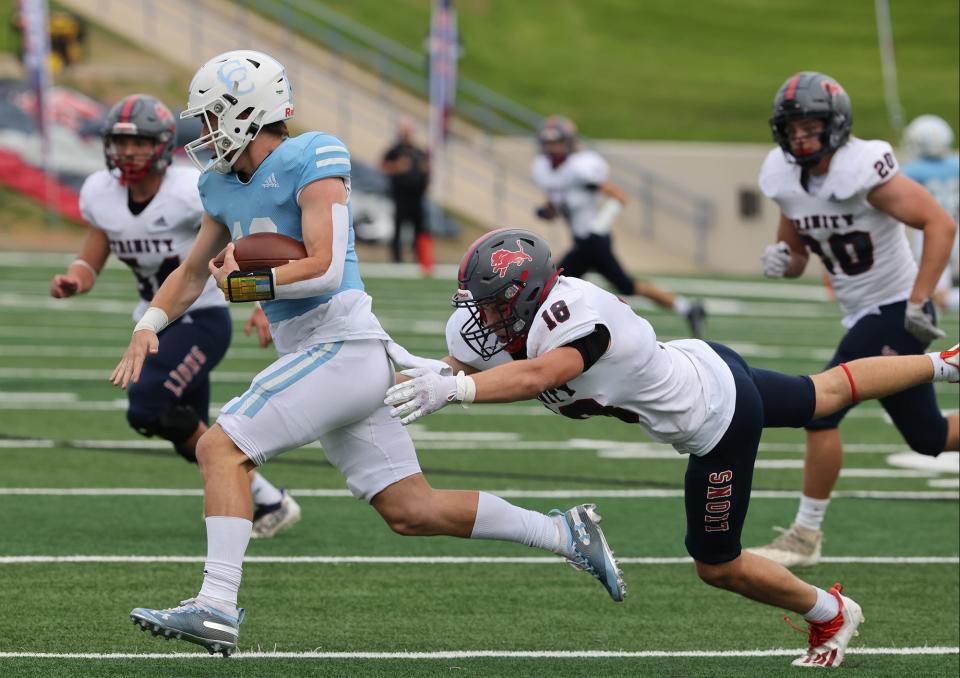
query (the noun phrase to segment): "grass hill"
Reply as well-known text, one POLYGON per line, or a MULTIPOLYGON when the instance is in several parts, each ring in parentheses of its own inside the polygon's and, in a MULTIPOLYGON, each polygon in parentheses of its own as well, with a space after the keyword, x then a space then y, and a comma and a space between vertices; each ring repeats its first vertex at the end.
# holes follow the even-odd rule
MULTIPOLYGON (((567 113, 591 136, 613 138, 767 142, 770 137, 766 124, 773 95, 784 79, 797 70, 821 70, 840 80, 853 98, 856 132, 863 137, 894 138, 885 108, 874 4, 868 1, 809 0, 798 4, 776 0, 642 0, 523 0, 457 0, 458 20, 466 53, 459 66, 463 74, 538 111, 567 113)), ((930 0, 920 3, 893 0, 891 8, 901 99, 907 118, 924 113, 937 113, 957 128, 960 117, 960 4, 954 0, 930 0)), ((413 49, 421 50, 429 26, 430 0, 321 0, 326 5, 413 49)))

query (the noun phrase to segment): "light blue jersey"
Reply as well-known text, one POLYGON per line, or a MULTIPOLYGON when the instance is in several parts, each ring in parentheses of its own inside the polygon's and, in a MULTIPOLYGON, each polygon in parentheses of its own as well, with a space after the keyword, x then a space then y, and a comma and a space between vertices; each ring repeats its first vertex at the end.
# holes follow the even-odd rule
POLYGON ((271 325, 304 315, 325 304, 346 290, 364 290, 354 245, 355 240, 350 199, 350 155, 344 143, 334 136, 317 131, 284 140, 259 166, 248 183, 242 183, 235 173, 223 174, 208 171, 201 175, 199 189, 204 209, 212 218, 228 227, 233 241, 253 233, 268 232, 278 233, 303 242, 299 196, 307 185, 317 180, 330 177, 342 177, 346 184, 348 197, 349 231, 342 280, 338 289, 330 294, 300 299, 273 300, 262 304, 271 325))
POLYGON ((910 178, 925 186, 933 195, 939 204, 956 220, 960 220, 960 156, 955 155, 947 158, 921 158, 903 166, 902 171, 910 178))

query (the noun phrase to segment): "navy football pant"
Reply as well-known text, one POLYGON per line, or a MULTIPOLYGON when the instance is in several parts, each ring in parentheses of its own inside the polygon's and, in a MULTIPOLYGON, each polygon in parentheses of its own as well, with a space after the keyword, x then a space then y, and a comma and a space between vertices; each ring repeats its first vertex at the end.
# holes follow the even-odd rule
POLYGON ((635 290, 634 280, 623 269, 613 253, 612 248, 611 236, 592 234, 584 238, 575 238, 572 249, 565 255, 558 267, 563 269, 563 274, 570 277, 581 278, 589 271, 595 271, 608 280, 621 295, 633 295, 635 290))
POLYGON ((714 448, 704 456, 690 455, 685 476, 684 494, 687 525, 686 548, 694 559, 709 564, 719 564, 737 558, 741 551, 740 538, 749 503, 753 471, 763 427, 801 427, 809 422, 815 412, 816 396, 812 380, 807 376, 791 376, 767 370, 752 368, 733 350, 720 344, 707 342, 729 367, 733 375, 736 387, 735 411, 728 429, 714 448))
POLYGON ((132 427, 140 431, 154 429, 162 416, 177 406, 186 406, 193 410, 204 423, 208 422, 210 395, 210 372, 223 358, 230 343, 232 332, 232 324, 227 307, 212 307, 189 312, 172 323, 159 334, 159 353, 145 360, 139 381, 129 386, 127 419, 132 427))
MULTIPOLYGON (((868 315, 857 322, 842 339, 835 354, 825 369, 860 358, 892 354, 905 355, 924 353, 927 347, 904 328, 905 301, 881 307, 880 314, 868 315)), ((917 386, 879 400, 910 448, 923 454, 936 456, 945 449, 948 424, 937 403, 933 383, 917 386)), ((811 422, 805 428, 812 431, 835 429, 854 405, 811 422)), ((935 314, 933 306, 928 301, 927 312, 935 314)))

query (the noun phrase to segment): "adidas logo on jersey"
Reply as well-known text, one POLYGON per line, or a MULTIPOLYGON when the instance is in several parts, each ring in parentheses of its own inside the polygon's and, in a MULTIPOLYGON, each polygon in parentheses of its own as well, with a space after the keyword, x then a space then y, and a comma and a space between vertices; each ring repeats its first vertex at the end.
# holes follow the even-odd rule
POLYGON ((279 188, 279 184, 274 173, 271 173, 267 179, 263 182, 262 187, 265 188, 279 188))

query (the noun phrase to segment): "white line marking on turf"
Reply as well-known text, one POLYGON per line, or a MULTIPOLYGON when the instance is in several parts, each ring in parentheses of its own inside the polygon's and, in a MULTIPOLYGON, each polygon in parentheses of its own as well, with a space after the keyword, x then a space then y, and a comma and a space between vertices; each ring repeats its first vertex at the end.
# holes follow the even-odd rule
MULTIPOLYGON (((638 499, 683 498, 683 489, 563 489, 545 490, 495 489, 486 491, 504 498, 591 498, 638 499)), ((178 488, 46 488, 24 487, 0 487, 0 495, 31 496, 198 496, 202 496, 202 489, 178 488)), ((945 491, 893 491, 848 490, 833 492, 831 496, 835 499, 928 500, 960 500, 960 493, 945 491)), ((289 489, 290 493, 295 497, 354 498, 346 489, 289 489)), ((750 499, 799 499, 800 491, 752 490, 750 499)))
MULTIPOLYGON (((436 565, 459 564, 493 564, 500 565, 523 564, 558 564, 566 562, 561 556, 496 557, 448 556, 246 556, 243 563, 274 564, 423 564, 436 565)), ((0 556, 0 565, 78 563, 205 563, 205 556, 93 555, 54 556, 35 555, 31 556, 0 556)), ((946 556, 898 557, 894 556, 842 556, 820 558, 823 563, 912 565, 927 564, 960 564, 960 556, 946 556)), ((621 557, 617 560, 622 564, 637 565, 677 565, 693 563, 692 558, 685 557, 621 557)))
MULTIPOLYGON (((563 651, 510 651, 476 650, 421 652, 321 652, 316 651, 294 652, 268 652, 238 651, 230 657, 235 660, 250 659, 361 659, 412 660, 489 658, 530 659, 556 658, 561 659, 632 658, 753 658, 792 656, 804 653, 805 649, 774 648, 765 650, 686 650, 670 651, 662 650, 628 651, 577 650, 563 651)), ((61 653, 39 652, 0 652, 0 658, 77 659, 105 660, 114 659, 193 659, 217 662, 222 659, 199 651, 195 652, 143 653, 61 653)), ((896 655, 951 655, 960 653, 960 647, 924 646, 920 647, 853 647, 846 650, 847 655, 869 655, 873 656, 896 655)))
MULTIPOLYGON (((429 431, 418 424, 408 428, 419 449, 462 451, 508 449, 512 451, 534 450, 539 451, 595 451, 600 457, 615 459, 653 459, 685 462, 687 457, 678 453, 669 445, 611 440, 574 438, 567 441, 538 441, 522 440, 515 432, 463 432, 429 431)), ((161 440, 126 439, 58 440, 43 438, 0 438, 0 449, 32 448, 36 447, 49 448, 63 443, 72 447, 114 449, 122 448, 169 449, 169 443, 161 440)), ((844 445, 844 453, 867 454, 886 454, 905 451, 904 444, 854 444, 844 445)), ((803 454, 806 446, 801 443, 761 443, 760 455, 767 453, 786 453, 803 454)), ((802 468, 802 460, 781 460, 759 459, 757 468, 802 468)), ((126 408, 125 399, 112 402, 112 408, 126 408)), ((60 405, 69 404, 69 394, 63 394, 60 405)), ((319 443, 310 443, 303 448, 320 449, 319 443)), ((0 392, 0 404, 6 395, 0 392)))

